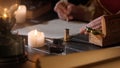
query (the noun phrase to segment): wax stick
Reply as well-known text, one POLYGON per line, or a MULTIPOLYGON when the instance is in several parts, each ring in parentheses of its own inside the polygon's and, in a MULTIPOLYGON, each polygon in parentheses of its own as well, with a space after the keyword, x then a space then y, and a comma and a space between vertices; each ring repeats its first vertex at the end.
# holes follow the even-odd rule
POLYGON ((69 33, 69 29, 67 27, 64 32, 64 41, 67 42, 68 42, 70 38, 69 33))

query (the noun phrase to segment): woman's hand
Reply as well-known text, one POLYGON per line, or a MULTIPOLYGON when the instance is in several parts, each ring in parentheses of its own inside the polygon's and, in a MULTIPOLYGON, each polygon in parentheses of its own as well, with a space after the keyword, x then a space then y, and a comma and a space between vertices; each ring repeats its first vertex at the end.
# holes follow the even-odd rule
POLYGON ((81 18, 83 17, 85 13, 84 14, 84 9, 79 6, 77 6, 73 4, 67 2, 63 2, 59 1, 55 6, 54 11, 57 12, 59 18, 65 20, 79 19, 83 19, 81 18))
POLYGON ((88 34, 86 30, 86 27, 89 27, 93 29, 97 29, 101 30, 101 22, 102 16, 101 16, 97 18, 92 21, 86 25, 81 28, 80 30, 80 34, 88 34))

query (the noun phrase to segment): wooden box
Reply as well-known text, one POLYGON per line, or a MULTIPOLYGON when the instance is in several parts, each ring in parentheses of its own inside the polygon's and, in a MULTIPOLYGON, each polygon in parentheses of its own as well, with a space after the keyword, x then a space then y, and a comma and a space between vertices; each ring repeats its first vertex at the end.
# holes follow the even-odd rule
POLYGON ((116 44, 120 42, 120 14, 118 14, 114 15, 104 16, 103 17, 101 21, 102 29, 102 34, 100 35, 95 35, 91 33, 89 35, 89 42, 95 44, 99 46, 108 46, 114 44, 116 44))

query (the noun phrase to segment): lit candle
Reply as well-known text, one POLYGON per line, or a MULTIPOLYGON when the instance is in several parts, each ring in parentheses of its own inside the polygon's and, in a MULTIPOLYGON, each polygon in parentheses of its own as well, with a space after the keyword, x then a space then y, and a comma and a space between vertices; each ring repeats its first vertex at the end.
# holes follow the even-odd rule
POLYGON ((25 5, 20 5, 15 13, 16 23, 21 23, 25 22, 26 18, 26 14, 27 10, 25 5))
POLYGON ((4 20, 7 20, 8 16, 8 12, 7 14, 8 9, 6 8, 4 8, 4 11, 2 17, 4 20))
POLYGON ((28 45, 31 47, 40 47, 44 46, 45 42, 45 37, 43 32, 38 32, 37 30, 33 30, 29 32, 28 35, 28 45))

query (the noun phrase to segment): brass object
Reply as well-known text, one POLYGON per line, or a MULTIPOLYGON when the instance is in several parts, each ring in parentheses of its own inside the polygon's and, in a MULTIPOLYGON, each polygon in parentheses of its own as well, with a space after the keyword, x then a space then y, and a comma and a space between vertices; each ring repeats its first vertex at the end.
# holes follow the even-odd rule
POLYGON ((64 40, 65 42, 69 41, 70 38, 69 33, 69 29, 65 29, 64 34, 64 40))
POLYGON ((86 27, 86 31, 89 33, 91 33, 95 35, 99 35, 103 33, 102 32, 101 30, 93 29, 89 27, 86 27))

